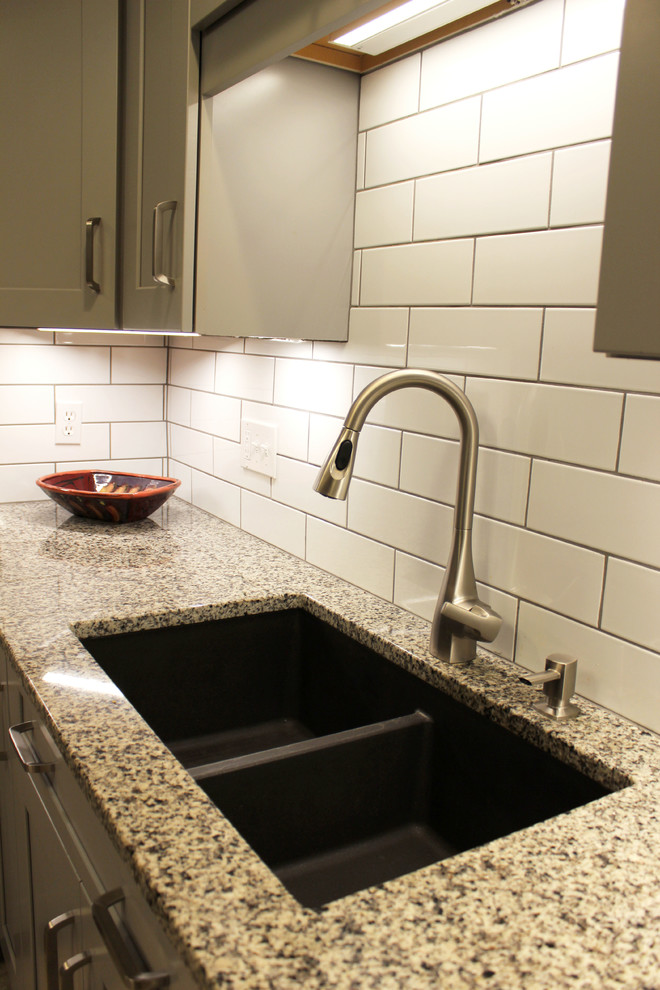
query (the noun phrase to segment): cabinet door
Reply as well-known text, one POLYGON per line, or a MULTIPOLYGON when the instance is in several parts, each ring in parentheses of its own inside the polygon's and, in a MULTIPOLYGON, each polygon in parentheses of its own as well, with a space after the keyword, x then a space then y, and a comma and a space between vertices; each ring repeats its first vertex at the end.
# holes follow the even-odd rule
POLYGON ((198 60, 190 29, 188 0, 132 0, 126 6, 123 231, 123 285, 122 324, 125 329, 159 329, 191 331, 194 269, 197 116, 199 73, 198 60))
POLYGON ((660 41, 660 6, 656 0, 628 0, 625 13, 612 142, 594 346, 594 350, 624 356, 660 358, 660 327, 658 315, 660 304, 660 180, 658 174, 658 158, 660 154, 660 63, 658 56, 660 41))
POLYGON ((196 329, 203 334, 335 340, 347 340, 351 284, 359 79, 352 74, 299 59, 284 59, 204 102, 201 126, 196 319, 196 329))
POLYGON ((118 46, 118 0, 4 0, 0 5, 0 252, 0 325, 108 328, 116 326, 116 241, 118 46))

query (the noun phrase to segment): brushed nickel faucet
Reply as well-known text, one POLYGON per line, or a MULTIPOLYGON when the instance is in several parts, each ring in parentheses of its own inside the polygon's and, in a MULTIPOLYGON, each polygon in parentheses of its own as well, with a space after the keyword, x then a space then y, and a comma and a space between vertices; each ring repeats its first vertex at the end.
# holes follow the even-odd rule
POLYGON ((444 398, 454 410, 460 425, 460 458, 452 541, 444 581, 441 588, 431 628, 430 651, 434 656, 452 663, 467 663, 475 658, 477 640, 492 641, 499 631, 502 619, 494 610, 478 598, 473 563, 471 539, 478 447, 478 425, 474 409, 464 393, 446 377, 432 371, 409 369, 401 369, 384 374, 365 387, 352 404, 338 438, 316 480, 314 487, 319 493, 332 498, 345 499, 351 478, 359 433, 372 407, 383 397, 398 389, 413 387, 429 389, 444 398))

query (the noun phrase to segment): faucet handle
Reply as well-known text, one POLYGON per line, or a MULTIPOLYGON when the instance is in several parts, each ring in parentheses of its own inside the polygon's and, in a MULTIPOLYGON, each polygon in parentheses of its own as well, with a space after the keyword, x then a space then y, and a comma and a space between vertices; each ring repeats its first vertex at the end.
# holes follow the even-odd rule
POLYGON ((545 690, 545 700, 533 706, 540 712, 549 717, 557 719, 567 719, 575 717, 582 712, 576 705, 569 702, 575 691, 577 667, 577 659, 569 655, 556 653, 548 656, 545 662, 545 668, 543 672, 526 674, 519 677, 520 682, 530 685, 545 684, 549 685, 545 690))
POLYGON ((474 639, 490 642, 495 639, 500 629, 502 622, 501 616, 487 604, 477 599, 468 599, 461 602, 444 601, 441 612, 444 617, 465 627, 474 639))

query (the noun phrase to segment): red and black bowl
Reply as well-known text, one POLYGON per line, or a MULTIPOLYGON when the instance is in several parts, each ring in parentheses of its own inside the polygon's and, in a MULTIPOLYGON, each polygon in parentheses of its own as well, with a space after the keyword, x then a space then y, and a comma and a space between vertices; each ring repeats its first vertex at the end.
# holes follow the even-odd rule
POLYGON ((179 479, 122 472, 83 469, 52 474, 37 479, 36 484, 56 503, 75 515, 107 522, 122 523, 142 520, 149 516, 165 502, 181 483, 179 479))

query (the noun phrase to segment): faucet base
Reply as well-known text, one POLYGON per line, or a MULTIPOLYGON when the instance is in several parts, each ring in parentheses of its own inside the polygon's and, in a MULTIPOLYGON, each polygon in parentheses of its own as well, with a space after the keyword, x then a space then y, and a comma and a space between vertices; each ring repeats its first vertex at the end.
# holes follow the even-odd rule
POLYGON ((462 635, 455 635, 442 628, 435 631, 432 627, 429 649, 433 656, 454 665, 469 664, 476 658, 476 640, 462 635))

